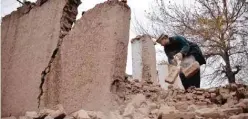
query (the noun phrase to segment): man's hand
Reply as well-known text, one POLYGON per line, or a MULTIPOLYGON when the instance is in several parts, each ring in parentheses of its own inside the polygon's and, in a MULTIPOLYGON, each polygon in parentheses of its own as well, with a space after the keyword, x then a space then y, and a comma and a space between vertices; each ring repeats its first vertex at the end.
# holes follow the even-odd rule
POLYGON ((183 56, 182 53, 178 52, 180 53, 176 53, 178 54, 174 55, 174 59, 178 60, 182 60, 183 56))

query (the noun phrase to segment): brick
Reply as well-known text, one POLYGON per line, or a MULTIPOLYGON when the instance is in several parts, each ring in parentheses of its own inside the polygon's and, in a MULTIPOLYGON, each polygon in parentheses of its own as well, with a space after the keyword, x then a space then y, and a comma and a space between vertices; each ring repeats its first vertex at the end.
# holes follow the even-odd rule
POLYGON ((203 109, 199 109, 195 111, 197 115, 202 117, 209 118, 220 118, 224 116, 225 115, 216 108, 201 108, 203 109))
POLYGON ((16 119, 16 117, 12 116, 8 117, 3 117, 0 119, 16 119))
POLYGON ((229 119, 247 119, 248 117, 248 113, 242 113, 244 114, 234 115, 228 118, 229 119))
POLYGON ((227 109, 223 109, 219 110, 221 111, 226 115, 235 115, 239 114, 243 112, 242 108, 225 108, 227 109))
POLYGON ((198 62, 196 61, 194 61, 191 65, 186 68, 182 68, 182 71, 186 78, 187 77, 191 77, 192 76, 199 71, 200 66, 198 62))
POLYGON ((73 113, 72 116, 77 119, 90 119, 90 118, 88 114, 85 110, 80 110, 78 111, 73 113))

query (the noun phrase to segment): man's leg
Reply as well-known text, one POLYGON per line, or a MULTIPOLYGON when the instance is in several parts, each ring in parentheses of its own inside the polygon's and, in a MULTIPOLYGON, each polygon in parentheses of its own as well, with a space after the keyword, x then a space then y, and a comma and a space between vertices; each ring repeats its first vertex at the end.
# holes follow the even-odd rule
POLYGON ((183 85, 186 91, 189 87, 193 86, 199 88, 200 86, 200 69, 196 74, 189 78, 186 78, 184 74, 182 73, 179 74, 180 77, 183 85))
POLYGON ((200 69, 196 74, 191 77, 187 79, 189 84, 189 88, 191 86, 193 86, 197 88, 201 87, 200 86, 200 69))
POLYGON ((200 88, 200 70, 191 78, 193 81, 192 85, 198 88, 200 88))
POLYGON ((185 76, 181 71, 179 75, 179 76, 184 87, 186 91, 189 86, 189 82, 188 82, 186 77, 185 76))

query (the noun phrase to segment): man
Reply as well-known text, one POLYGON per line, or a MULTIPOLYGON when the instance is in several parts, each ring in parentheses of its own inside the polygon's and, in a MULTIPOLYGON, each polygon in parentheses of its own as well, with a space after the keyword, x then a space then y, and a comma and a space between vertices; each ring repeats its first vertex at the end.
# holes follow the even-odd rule
MULTIPOLYGON (((164 50, 168 58, 169 63, 171 64, 175 64, 176 58, 180 60, 182 60, 184 57, 192 55, 195 59, 200 65, 205 64, 206 64, 206 62, 200 49, 197 44, 194 43, 189 41, 185 38, 181 36, 178 36, 168 37, 168 35, 166 35, 162 34, 157 40, 156 42, 160 43, 163 47, 164 45, 164 50)), ((181 71, 179 75, 182 81, 184 88, 187 89, 191 86, 200 87, 200 70, 191 77, 187 79, 181 71)))

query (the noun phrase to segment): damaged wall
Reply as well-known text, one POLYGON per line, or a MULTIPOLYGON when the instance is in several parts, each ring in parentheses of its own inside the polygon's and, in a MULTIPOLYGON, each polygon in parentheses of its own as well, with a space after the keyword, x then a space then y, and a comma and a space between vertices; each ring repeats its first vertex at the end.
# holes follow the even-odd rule
POLYGON ((76 22, 74 27, 67 36, 65 36, 60 52, 60 58, 56 58, 56 63, 52 66, 53 72, 49 74, 49 78, 46 87, 46 94, 44 102, 46 107, 51 107, 58 103, 62 104, 68 113, 75 111, 82 108, 90 110, 95 110, 108 111, 114 108, 116 104, 114 99, 115 99, 111 91, 115 92, 116 87, 111 85, 111 84, 115 85, 116 81, 113 80, 124 80, 127 55, 127 48, 129 36, 130 14, 130 9, 124 4, 120 2, 114 2, 109 1, 97 5, 92 9, 86 12, 81 19, 76 22))
POLYGON ((78 1, 76 0, 49 0, 44 3, 43 2, 41 7, 41 2, 38 0, 37 5, 33 4, 19 8, 18 10, 13 12, 9 15, 5 16, 2 21, 2 37, 1 35, 2 55, 2 78, 2 116, 16 115, 20 115, 29 110, 37 110, 37 97, 39 94, 39 86, 41 82, 41 73, 47 65, 53 52, 56 47, 58 39, 61 34, 61 22, 63 14, 63 8, 68 4, 72 4, 67 1, 78 1))
POLYGON ((151 38, 151 37, 147 35, 142 35, 144 36, 139 36, 133 39, 132 40, 132 57, 133 75, 133 79, 138 79, 139 81, 146 80, 152 81, 154 84, 158 83, 157 79, 156 62, 156 55, 154 43, 151 38))

